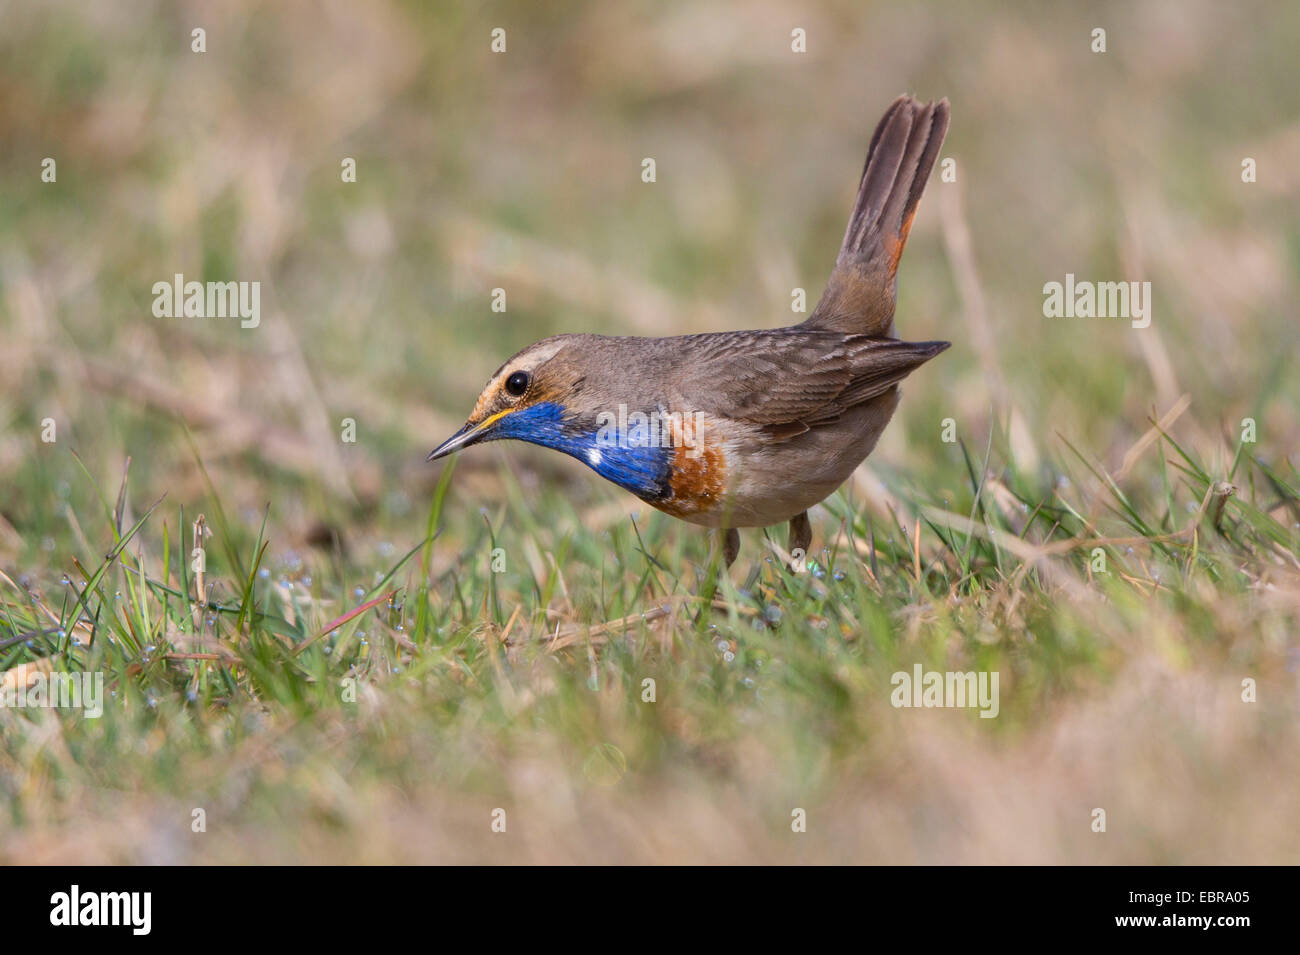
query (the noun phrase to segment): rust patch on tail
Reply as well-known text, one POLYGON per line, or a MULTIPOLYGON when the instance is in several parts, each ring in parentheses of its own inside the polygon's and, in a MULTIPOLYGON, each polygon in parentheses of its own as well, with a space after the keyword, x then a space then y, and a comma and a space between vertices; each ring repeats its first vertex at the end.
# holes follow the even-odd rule
POLYGON ((889 270, 891 276, 896 274, 899 262, 908 238, 916 212, 914 208, 912 212, 904 221, 896 238, 890 237, 887 241, 886 251, 888 256, 889 270))

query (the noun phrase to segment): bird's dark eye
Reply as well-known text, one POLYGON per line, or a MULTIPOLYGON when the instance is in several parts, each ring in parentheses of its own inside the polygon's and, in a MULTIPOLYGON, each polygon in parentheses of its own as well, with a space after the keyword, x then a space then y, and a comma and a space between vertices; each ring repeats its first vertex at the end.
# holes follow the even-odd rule
POLYGON ((507 393, 514 397, 522 397, 528 388, 530 380, 529 376, 526 372, 518 371, 511 374, 507 379, 504 386, 507 393))

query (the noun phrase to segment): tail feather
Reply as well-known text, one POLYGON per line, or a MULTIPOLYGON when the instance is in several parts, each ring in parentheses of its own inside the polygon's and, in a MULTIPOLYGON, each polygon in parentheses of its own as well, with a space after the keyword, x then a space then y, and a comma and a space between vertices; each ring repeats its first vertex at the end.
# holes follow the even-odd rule
POLYGON ((887 109, 872 137, 854 205, 835 267, 822 298, 805 325, 822 329, 877 336, 892 334, 897 267, 919 202, 950 122, 947 99, 924 105, 910 96, 901 96, 887 109))

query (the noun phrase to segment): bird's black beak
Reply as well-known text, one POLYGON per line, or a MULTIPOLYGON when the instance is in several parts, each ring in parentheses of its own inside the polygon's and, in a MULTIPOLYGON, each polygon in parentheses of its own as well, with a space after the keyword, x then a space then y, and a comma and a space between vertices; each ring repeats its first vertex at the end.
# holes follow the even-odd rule
POLYGON ((512 408, 496 412, 480 422, 468 422, 458 431, 428 455, 426 461, 433 461, 487 438, 496 431, 496 423, 516 410, 512 408))
POLYGON ((429 454, 426 460, 431 461, 444 457, 474 443, 483 436, 484 424, 466 423, 462 428, 446 440, 429 454))

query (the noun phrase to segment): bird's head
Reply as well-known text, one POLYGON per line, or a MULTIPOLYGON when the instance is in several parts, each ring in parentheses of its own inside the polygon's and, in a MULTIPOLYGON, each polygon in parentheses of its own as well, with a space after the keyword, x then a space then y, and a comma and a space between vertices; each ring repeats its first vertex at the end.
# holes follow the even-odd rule
POLYGON ((558 336, 537 342, 508 359, 492 376, 484 388, 464 426, 428 455, 428 460, 432 461, 474 444, 487 441, 511 438, 543 444, 557 433, 564 419, 574 415, 566 414, 569 404, 581 393, 583 376, 572 360, 555 360, 568 350, 570 336, 558 336))
POLYGON ((504 439, 517 439, 563 452, 577 458, 608 480, 650 500, 664 495, 666 486, 671 448, 613 446, 602 438, 601 423, 604 414, 616 414, 620 406, 654 407, 654 398, 632 389, 619 363, 618 340, 589 335, 561 335, 539 341, 511 357, 492 375, 464 426, 428 455, 431 461, 478 443, 504 439))

